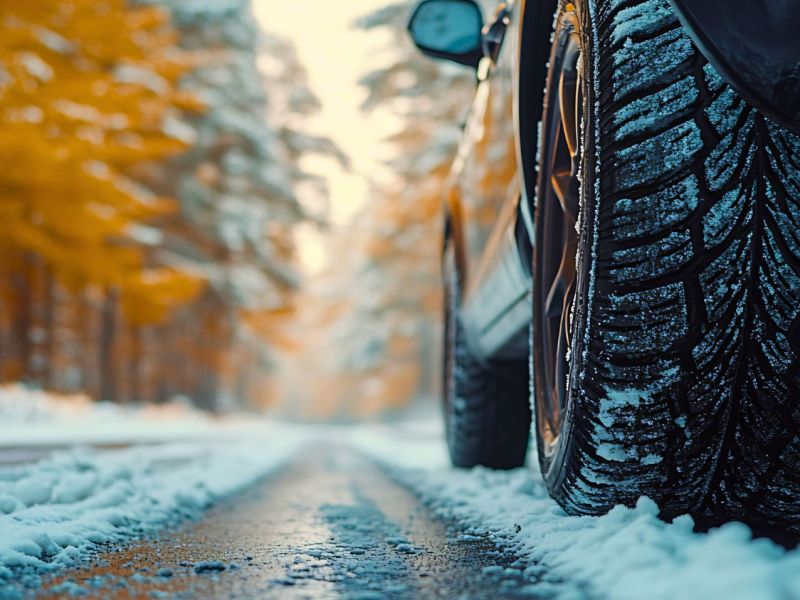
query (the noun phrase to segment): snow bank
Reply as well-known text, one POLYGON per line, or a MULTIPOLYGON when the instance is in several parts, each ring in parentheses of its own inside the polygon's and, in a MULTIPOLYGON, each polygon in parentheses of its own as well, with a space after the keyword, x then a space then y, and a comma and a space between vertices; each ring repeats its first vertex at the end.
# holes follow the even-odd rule
POLYGON ((530 588, 540 597, 607 597, 617 599, 673 599, 678 598, 779 599, 800 597, 800 550, 787 551, 767 539, 753 540, 749 528, 734 522, 705 534, 694 533, 691 517, 680 517, 670 525, 658 519, 655 503, 643 497, 635 508, 617 507, 603 517, 569 517, 550 499, 540 475, 525 468, 510 472, 494 472, 480 468, 462 472, 441 466, 443 443, 428 444, 427 451, 401 436, 385 437, 372 434, 354 438, 359 446, 387 465, 397 479, 412 489, 440 516, 460 522, 472 534, 485 535, 529 564, 525 576, 538 582, 530 588))
POLYGON ((20 456, 48 457, 37 462, 0 468, 0 581, 21 570, 35 574, 78 563, 100 544, 139 538, 198 514, 212 503, 251 484, 275 470, 291 456, 308 435, 301 429, 250 416, 222 419, 201 413, 180 400, 165 406, 128 407, 91 401, 83 395, 59 396, 18 386, 0 386, 0 463, 13 462, 20 456), (15 449, 30 448, 38 452, 17 454, 15 449), (105 444, 117 449, 109 450, 96 448, 105 444), (57 451, 64 446, 74 449, 57 451))
POLYGON ((121 405, 108 402, 95 402, 83 394, 59 395, 17 385, 0 386, 0 450, 4 447, 56 446, 148 443, 162 441, 183 441, 203 439, 210 435, 219 436, 227 431, 232 436, 239 435, 243 429, 253 428, 253 421, 248 417, 214 417, 192 408, 188 399, 178 397, 173 402, 163 405, 121 405))
POLYGON ((82 559, 99 544, 122 541, 156 532, 160 528, 194 517, 216 500, 255 482, 281 465, 297 448, 303 437, 287 426, 274 427, 262 422, 263 435, 259 440, 248 436, 239 441, 174 444, 109 451, 82 449, 58 453, 36 464, 0 469, 0 576, 11 577, 15 568, 25 568, 37 572, 73 564, 82 559))

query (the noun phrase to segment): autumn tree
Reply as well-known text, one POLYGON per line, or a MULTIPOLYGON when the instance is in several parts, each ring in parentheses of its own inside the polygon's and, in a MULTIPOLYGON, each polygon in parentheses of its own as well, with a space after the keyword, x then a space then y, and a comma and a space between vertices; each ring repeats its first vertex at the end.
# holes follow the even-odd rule
MULTIPOLYGON (((305 115, 316 105, 302 78, 287 78, 283 72, 266 84, 257 64, 263 41, 245 0, 232 3, 105 0, 9 0, 0 7, 0 292, 0 376, 4 381, 21 379, 56 390, 83 391, 108 400, 163 401, 181 394, 215 410, 254 402, 270 370, 272 344, 281 341, 277 324, 290 312, 295 287, 293 226, 307 216, 295 193, 295 186, 312 179, 294 165, 303 152, 337 152, 326 140, 304 135, 288 123, 268 124, 267 85, 302 101, 289 107, 289 114, 305 115)), ((294 57, 284 42, 269 38, 268 49, 294 57)))
POLYGON ((173 268, 151 268, 146 265, 134 231, 146 221, 175 209, 172 200, 158 197, 130 177, 134 166, 147 161, 160 161, 185 149, 185 144, 164 127, 173 112, 200 109, 198 103, 176 86, 188 66, 184 57, 174 51, 175 35, 164 12, 154 8, 132 9, 122 0, 66 0, 62 2, 12 0, 0 6, 0 251, 5 282, 4 342, 6 377, 31 377, 46 357, 34 356, 34 345, 53 347, 52 310, 45 310, 44 322, 34 323, 33 310, 40 295, 42 304, 52 304, 56 286, 63 286, 75 294, 90 286, 125 300, 132 318, 162 318, 166 311, 197 294, 203 280, 173 268))
POLYGON ((327 418, 379 417, 388 411, 405 409, 409 403, 438 391, 440 326, 440 266, 443 190, 461 135, 461 127, 475 90, 474 72, 422 56, 410 41, 405 27, 416 2, 404 1, 391 4, 362 18, 355 26, 368 30, 383 29, 392 33, 386 51, 389 63, 361 77, 367 96, 362 107, 364 111, 385 110, 397 118, 401 126, 388 141, 393 153, 389 164, 396 177, 388 182, 372 181, 366 205, 344 229, 329 236, 329 254, 337 258, 304 295, 306 307, 297 328, 305 347, 284 364, 289 382, 285 391, 286 410, 300 417, 327 418), (312 379, 301 377, 310 371, 316 374, 312 379))
POLYGON ((290 343, 283 327, 292 313, 298 278, 295 268, 294 227, 311 216, 299 199, 298 187, 310 185, 324 196, 324 183, 296 166, 307 152, 329 154, 344 160, 331 141, 311 135, 297 126, 320 106, 306 83, 304 72, 290 42, 257 29, 248 1, 228 3, 189 3, 178 0, 159 0, 158 4, 167 7, 180 34, 180 47, 195 58, 195 68, 181 80, 181 87, 199 96, 207 111, 186 120, 194 139, 188 151, 146 173, 150 185, 162 194, 178 198, 179 211, 158 220, 164 240, 154 248, 153 259, 204 274, 210 283, 198 299, 174 312, 165 327, 145 328, 143 335, 158 335, 166 351, 145 356, 149 390, 143 395, 160 398, 184 392, 206 407, 221 408, 268 404, 273 374, 273 347, 290 343))

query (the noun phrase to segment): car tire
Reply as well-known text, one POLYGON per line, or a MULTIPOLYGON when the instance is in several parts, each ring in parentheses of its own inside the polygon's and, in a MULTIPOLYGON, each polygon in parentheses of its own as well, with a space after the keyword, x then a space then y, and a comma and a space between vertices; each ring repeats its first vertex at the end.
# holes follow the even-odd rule
MULTIPOLYGON (((573 0, 560 6, 555 41, 569 11, 575 13, 580 45, 582 123, 579 130, 580 160, 574 294, 565 318, 571 344, 566 352, 565 405, 558 408, 539 367, 544 364, 543 301, 534 296, 533 352, 538 444, 541 470, 552 496, 571 514, 601 514, 617 504, 633 505, 644 494, 657 502, 666 518, 688 512, 712 523, 736 518, 761 527, 800 528, 800 139, 746 104, 694 47, 667 0, 573 0), (544 422, 557 415, 557 432, 544 422)), ((540 220, 544 199, 537 194, 537 245, 542 244, 540 220)), ((534 280, 546 267, 534 248, 534 280)), ((547 143, 543 135, 542 160, 547 161, 547 143)))
POLYGON ((443 392, 447 444, 453 466, 468 468, 480 465, 496 469, 511 469, 524 465, 529 442, 531 418, 527 361, 512 361, 483 363, 475 357, 468 347, 459 313, 460 295, 460 281, 452 241, 447 241, 443 255, 444 313, 443 392))

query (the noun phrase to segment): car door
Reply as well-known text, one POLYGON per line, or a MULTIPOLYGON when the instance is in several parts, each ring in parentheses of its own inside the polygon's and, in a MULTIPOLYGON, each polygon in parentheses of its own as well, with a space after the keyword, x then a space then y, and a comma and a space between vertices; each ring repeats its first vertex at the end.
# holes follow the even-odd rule
POLYGON ((496 2, 492 0, 483 0, 482 5, 486 24, 484 30, 488 43, 487 51, 494 56, 484 56, 478 68, 478 85, 465 127, 465 133, 448 182, 448 190, 451 218, 459 220, 456 226, 462 238, 462 276, 469 285, 504 207, 512 212, 519 197, 519 189, 514 131, 512 74, 514 70, 516 36, 515 32, 516 2, 496 2))

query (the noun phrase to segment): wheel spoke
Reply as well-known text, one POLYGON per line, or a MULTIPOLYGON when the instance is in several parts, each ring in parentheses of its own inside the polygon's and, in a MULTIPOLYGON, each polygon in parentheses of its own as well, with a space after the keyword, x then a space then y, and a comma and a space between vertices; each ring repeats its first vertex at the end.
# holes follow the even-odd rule
POLYGON ((553 384, 555 396, 558 400, 553 409, 554 415, 560 415, 561 407, 566 406, 566 397, 567 389, 566 380, 568 372, 566 357, 569 342, 566 324, 566 313, 562 312, 559 327, 559 333, 555 358, 555 374, 553 384))
POLYGON ((577 108, 578 84, 578 68, 579 48, 577 44, 569 43, 563 59, 563 65, 559 82, 559 106, 561 115, 562 127, 564 132, 569 153, 572 158, 578 155, 578 112, 577 108))
POLYGON ((561 327, 566 337, 567 344, 571 342, 569 333, 570 325, 570 316, 574 294, 576 264, 575 257, 576 247, 577 245, 574 240, 565 247, 565 252, 562 258, 562 270, 569 279, 566 283, 566 288, 562 308, 561 327))
POLYGON ((551 186, 567 219, 573 222, 577 219, 578 205, 578 183, 575 176, 569 171, 562 170, 551 174, 551 186))
POLYGON ((545 313, 548 319, 558 316, 561 314, 564 299, 566 291, 565 283, 559 272, 556 276, 551 286, 546 300, 545 309, 545 313))
POLYGON ((554 149, 552 156, 550 167, 551 174, 560 173, 565 173, 569 175, 572 171, 573 163, 573 158, 570 153, 565 131, 560 119, 555 133, 555 137, 552 143, 554 149))
POLYGON ((554 142, 555 149, 551 166, 551 184, 553 191, 558 199, 562 209, 569 219, 576 220, 578 211, 578 192, 577 171, 579 163, 579 149, 578 138, 579 132, 580 98, 578 81, 579 73, 579 58, 580 54, 578 42, 570 36, 563 56, 558 86, 558 107, 560 115, 560 127, 554 142))
POLYGON ((577 235, 575 226, 579 213, 580 186, 577 175, 581 159, 580 126, 583 108, 580 42, 574 15, 566 17, 570 23, 555 42, 555 53, 550 66, 556 71, 548 77, 546 113, 543 117, 543 152, 541 165, 544 185, 538 191, 535 278, 534 284, 537 301, 535 330, 539 358, 534 370, 537 392, 537 409, 547 447, 552 447, 559 437, 568 400, 569 387, 568 383, 569 365, 567 357, 571 343, 571 310, 575 295, 577 235))
POLYGON ((548 293, 545 304, 545 313, 548 318, 560 316, 567 311, 567 305, 564 299, 568 299, 574 279, 575 267, 575 253, 576 245, 574 240, 570 240, 564 247, 558 272, 556 273, 548 293))

